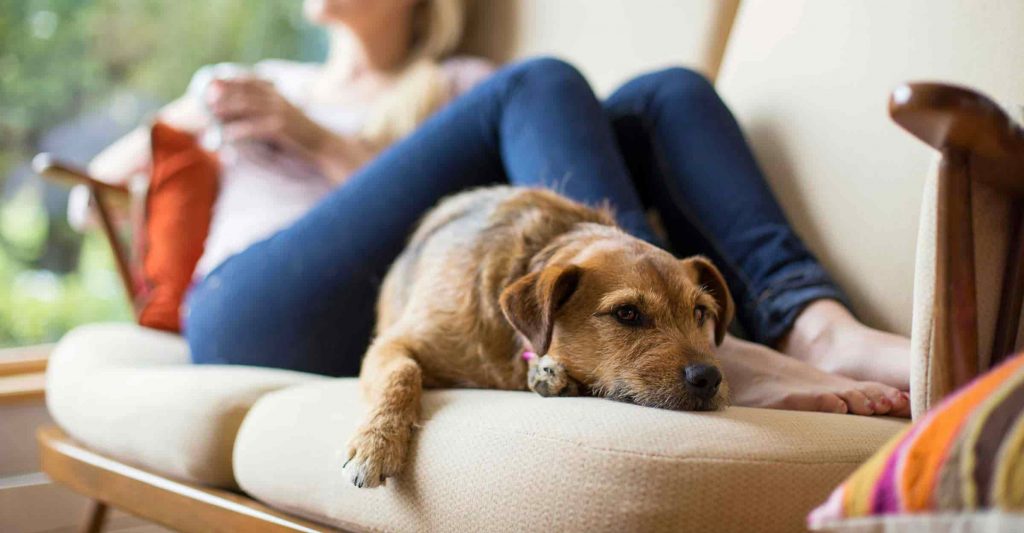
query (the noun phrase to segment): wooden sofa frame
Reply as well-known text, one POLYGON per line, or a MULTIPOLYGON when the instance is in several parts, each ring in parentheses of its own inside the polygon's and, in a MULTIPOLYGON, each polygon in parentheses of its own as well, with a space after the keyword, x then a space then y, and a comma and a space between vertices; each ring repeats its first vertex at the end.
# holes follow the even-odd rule
MULTIPOLYGON (((915 83, 899 87, 890 98, 890 114, 897 124, 942 154, 938 209, 945 215, 939 217, 937 252, 934 364, 946 369, 942 391, 950 392, 987 369, 982 361, 998 362, 1014 348, 1024 293, 1024 238, 1021 228, 1024 187, 1024 133, 991 99, 970 90, 943 84, 915 83), (992 357, 979 358, 971 190, 973 179, 997 188, 1013 198, 1011 235, 992 357)), ((81 530, 91 532, 101 531, 109 506, 181 531, 333 531, 332 529, 279 512, 243 495, 174 480, 99 455, 78 444, 56 427, 45 427, 38 432, 42 469, 54 480, 96 502, 81 530)), ((80 169, 61 163, 46 153, 34 159, 34 170, 49 179, 88 186, 102 228, 114 254, 117 269, 134 309, 138 309, 139 280, 134 279, 130 255, 115 226, 112 203, 129 198, 128 188, 98 182, 80 169)))
POLYGON ((40 153, 33 158, 32 167, 36 173, 51 181, 69 186, 82 185, 88 188, 90 205, 93 209, 102 231, 111 249, 117 272, 131 304, 133 312, 137 318, 139 309, 138 298, 141 281, 134 277, 129 250, 123 241, 116 223, 115 211, 116 205, 124 205, 132 202, 132 195, 127 185, 111 184, 93 178, 85 170, 58 160, 50 153, 40 153))
POLYGON ((889 113, 897 124, 942 154, 938 184, 938 225, 937 229, 933 364, 942 369, 940 389, 944 394, 953 391, 1004 359, 1016 347, 1024 290, 1024 236, 1021 231, 1022 213, 1021 199, 1024 195, 1024 131, 992 100, 967 88, 933 83, 913 83, 896 88, 890 99, 889 113), (990 354, 978 354, 978 308, 975 269, 972 185, 975 181, 992 187, 1011 198, 1010 233, 993 344, 990 354))

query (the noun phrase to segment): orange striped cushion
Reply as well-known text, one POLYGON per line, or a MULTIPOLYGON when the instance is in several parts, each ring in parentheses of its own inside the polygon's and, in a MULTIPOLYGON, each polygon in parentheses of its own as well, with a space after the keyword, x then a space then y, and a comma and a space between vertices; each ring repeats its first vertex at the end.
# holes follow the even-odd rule
POLYGON ((811 513, 808 519, 811 528, 831 527, 843 519, 890 514, 972 511, 993 508, 1019 512, 1024 510, 1024 354, 1018 354, 950 396, 918 422, 894 438, 839 486, 826 503, 811 513))

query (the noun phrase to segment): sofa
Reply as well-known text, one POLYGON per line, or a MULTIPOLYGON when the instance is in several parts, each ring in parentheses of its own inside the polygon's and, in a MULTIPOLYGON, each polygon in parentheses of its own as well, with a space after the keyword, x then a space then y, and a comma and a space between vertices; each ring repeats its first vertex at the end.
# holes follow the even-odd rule
MULTIPOLYGON (((670 412, 589 398, 544 398, 528 393, 475 390, 434 390, 424 393, 422 417, 406 472, 379 489, 356 489, 340 475, 346 444, 365 410, 355 381, 261 368, 190 366, 187 347, 181 337, 128 324, 94 324, 73 329, 58 343, 48 367, 47 404, 59 428, 44 432, 43 468, 59 481, 102 502, 180 530, 525 531, 800 531, 808 512, 865 459, 908 423, 898 419, 732 407, 716 413, 670 412)), ((636 72, 681 63, 710 77, 741 122, 779 200, 798 231, 848 293, 857 315, 870 325, 913 337, 914 354, 911 390, 916 416, 945 392, 928 380, 936 373, 929 283, 934 282, 934 199, 935 153, 892 123, 885 110, 889 93, 906 80, 933 79, 979 87, 1009 110, 1024 104, 1024 41, 1024 3, 1014 0, 860 0, 704 0, 586 1, 502 0, 475 3, 465 49, 499 60, 554 53, 576 63, 603 94, 636 72)), ((979 274, 979 306, 999 291, 1001 264, 979 274)), ((980 351, 991 345, 992 310, 981 310, 980 351)), ((1007 244, 978 236, 982 255, 1007 244)))

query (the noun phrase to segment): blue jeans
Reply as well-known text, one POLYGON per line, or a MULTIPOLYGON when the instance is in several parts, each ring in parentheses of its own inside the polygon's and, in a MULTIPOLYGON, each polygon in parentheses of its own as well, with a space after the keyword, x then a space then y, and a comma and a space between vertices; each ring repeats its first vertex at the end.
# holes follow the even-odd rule
POLYGON ((422 215, 443 197, 471 187, 502 183, 553 188, 588 205, 610 200, 622 228, 637 236, 668 248, 679 256, 706 254, 723 272, 736 300, 738 319, 752 340, 770 344, 781 338, 807 303, 824 297, 845 301, 838 288, 792 230, 773 197, 733 117, 704 77, 679 67, 642 76, 626 84, 602 104, 578 71, 560 60, 541 58, 506 67, 434 115, 409 137, 390 147, 290 226, 225 261, 188 293, 184 328, 194 362, 266 366, 332 375, 355 375, 372 333, 379 284, 422 215), (662 243, 645 219, 646 209, 655 208, 663 218, 670 242, 662 243))

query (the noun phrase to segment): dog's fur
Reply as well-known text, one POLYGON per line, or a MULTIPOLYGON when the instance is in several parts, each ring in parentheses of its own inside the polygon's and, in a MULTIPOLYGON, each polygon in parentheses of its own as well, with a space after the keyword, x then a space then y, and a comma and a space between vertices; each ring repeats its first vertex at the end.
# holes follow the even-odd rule
POLYGON ((519 390, 529 388, 544 395, 572 395, 578 391, 642 405, 685 410, 711 410, 724 406, 728 393, 724 381, 711 399, 703 400, 687 392, 683 368, 696 364, 717 365, 714 353, 734 313, 731 297, 719 271, 702 256, 681 260, 618 229, 609 211, 587 208, 547 190, 495 187, 461 193, 446 200, 428 214, 385 279, 378 303, 377 335, 364 359, 360 378, 372 407, 366 420, 350 443, 345 471, 355 485, 370 488, 399 473, 404 465, 423 387, 465 387, 519 390), (520 356, 527 349, 544 356, 529 363, 520 356))

